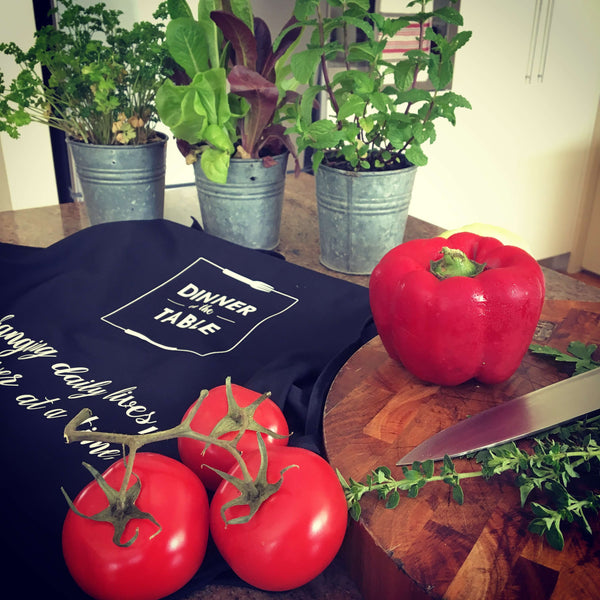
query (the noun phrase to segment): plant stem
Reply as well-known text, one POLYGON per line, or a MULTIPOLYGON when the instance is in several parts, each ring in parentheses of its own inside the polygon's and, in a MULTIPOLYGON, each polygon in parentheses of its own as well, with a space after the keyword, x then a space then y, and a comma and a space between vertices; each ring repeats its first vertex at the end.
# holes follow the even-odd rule
MULTIPOLYGON (((327 92, 336 116, 336 120, 339 112, 339 106, 332 90, 328 71, 325 53, 322 53, 320 57, 323 76, 327 92)), ((319 38, 322 49, 325 44, 325 40, 323 22, 321 11, 319 6, 317 5, 316 9, 318 18, 319 38)), ((341 124, 338 119, 338 127, 341 128, 341 124)))
POLYGON ((178 425, 170 429, 144 434, 124 434, 98 431, 78 430, 77 428, 91 416, 91 409, 82 409, 66 426, 64 432, 66 443, 81 441, 99 441, 118 444, 128 447, 130 459, 127 466, 128 472, 124 480, 122 491, 126 489, 133 466, 133 459, 137 450, 147 444, 182 437, 186 437, 227 449, 233 456, 239 465, 245 477, 251 478, 246 465, 240 453, 231 442, 199 433, 191 429, 191 423, 202 401, 208 393, 204 389, 196 402, 185 419, 178 425))

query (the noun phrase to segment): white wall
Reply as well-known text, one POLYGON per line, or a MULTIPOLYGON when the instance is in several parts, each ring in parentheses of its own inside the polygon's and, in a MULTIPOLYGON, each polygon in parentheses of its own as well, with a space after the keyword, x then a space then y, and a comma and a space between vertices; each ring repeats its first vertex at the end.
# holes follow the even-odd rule
MULTIPOLYGON (((4 133, 0 133, 0 159, 4 159, 3 168, 0 168, 0 210, 9 210, 13 208, 30 208, 58 203, 58 199, 49 132, 46 126, 36 124, 32 124, 21 130, 20 138, 16 140, 4 133)), ((14 2, 10 0, 0 0, 0 9, 5 16, 0 21, 0 40, 7 42, 13 41, 26 50, 33 44, 33 34, 35 27, 32 2, 28 1, 14 2)), ((0 67, 4 73, 6 86, 18 73, 18 69, 10 59, 0 54, 0 67)))
POLYGON ((418 172, 410 211, 413 215, 446 228, 454 228, 473 222, 491 223, 511 229, 528 240, 536 257, 540 259, 569 252, 573 246, 573 237, 600 93, 600 36, 600 3, 586 0, 556 0, 545 74, 542 83, 525 81, 534 3, 521 0, 462 0, 461 7, 466 29, 473 30, 473 38, 457 55, 453 89, 469 99, 474 109, 457 111, 457 127, 444 123, 438 127, 438 141, 429 148, 429 164, 418 172))

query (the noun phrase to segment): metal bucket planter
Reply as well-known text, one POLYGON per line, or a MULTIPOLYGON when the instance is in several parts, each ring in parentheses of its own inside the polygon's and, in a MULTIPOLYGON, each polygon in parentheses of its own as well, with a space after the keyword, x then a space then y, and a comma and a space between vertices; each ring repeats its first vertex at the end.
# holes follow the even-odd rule
POLYGON ((198 161, 194 162, 195 177, 203 228, 207 233, 249 248, 270 250, 278 246, 288 152, 274 157, 276 165, 269 167, 264 167, 262 159, 231 159, 226 184, 215 183, 207 179, 198 161))
POLYGON ((156 219, 164 216, 164 206, 167 135, 159 134, 161 140, 135 146, 123 145, 94 145, 68 139, 67 143, 74 161, 88 215, 92 225, 111 221, 156 219))
POLYGON ((346 171, 320 165, 316 177, 316 187, 318 211, 321 263, 332 270, 349 274, 370 274, 385 253, 403 241, 409 205, 417 167, 411 165, 399 170, 380 172, 360 172, 346 171))

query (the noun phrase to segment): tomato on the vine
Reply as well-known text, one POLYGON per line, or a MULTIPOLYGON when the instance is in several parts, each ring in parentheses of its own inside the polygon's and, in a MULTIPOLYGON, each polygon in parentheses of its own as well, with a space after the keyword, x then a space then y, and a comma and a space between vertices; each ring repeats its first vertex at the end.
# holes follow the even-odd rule
MULTIPOLYGON (((199 568, 205 556, 208 537, 208 500, 206 490, 196 475, 180 462, 160 454, 139 452, 134 460, 133 472, 141 481, 141 491, 135 503, 139 510, 152 514, 160 529, 150 519, 134 519, 128 522, 121 537, 122 543, 130 540, 138 532, 137 537, 128 548, 113 543, 114 527, 109 523, 85 519, 69 509, 63 525, 62 542, 64 559, 71 574, 79 586, 88 594, 98 600, 155 600, 175 592, 189 581, 199 568)), ((94 480, 80 492, 73 502, 78 511, 86 515, 94 515, 108 506, 107 496, 94 480)), ((105 481, 116 490, 120 488, 125 472, 124 460, 119 460, 111 465, 103 474, 105 481)), ((128 487, 136 483, 136 478, 131 476, 128 487)))
MULTIPOLYGON (((213 467, 227 473, 237 461, 227 449, 212 444, 203 452, 205 445, 202 441, 180 436, 178 440, 178 448, 181 461, 195 472, 209 490, 216 490, 222 479, 219 475, 207 467, 213 467)), ((209 436, 216 424, 228 414, 227 385, 222 385, 211 389, 208 394, 202 401, 198 410, 191 422, 192 430, 209 436)), ((282 411, 272 399, 266 398, 259 404, 254 413, 254 418, 259 425, 284 437, 278 438, 262 434, 268 448, 277 445, 287 445, 289 431, 287 423, 282 411)), ((242 408, 247 407, 262 395, 256 392, 239 385, 231 384, 231 391, 238 406, 242 408)), ((237 450, 243 455, 247 452, 257 450, 257 433, 248 429, 243 433, 236 446, 237 450)), ((219 436, 219 439, 230 440, 236 436, 236 432, 229 432, 219 436)), ((185 412, 184 420, 194 405, 185 412)))
MULTIPOLYGON (((319 455, 303 448, 276 446, 268 449, 267 481, 274 484, 280 479, 282 468, 295 465, 284 472, 281 487, 262 504, 248 522, 225 524, 221 512, 222 507, 240 495, 238 489, 228 481, 222 481, 210 504, 210 532, 220 553, 236 574, 247 583, 267 591, 283 591, 296 588, 312 580, 328 566, 338 552, 344 538, 347 522, 347 507, 344 493, 336 474, 330 465, 319 455)), ((255 478, 260 466, 260 453, 256 451, 243 456, 250 473, 255 478)), ((230 520, 249 514, 248 506, 227 507, 224 515, 230 520)), ((229 474, 242 478, 240 466, 235 464, 229 474)))

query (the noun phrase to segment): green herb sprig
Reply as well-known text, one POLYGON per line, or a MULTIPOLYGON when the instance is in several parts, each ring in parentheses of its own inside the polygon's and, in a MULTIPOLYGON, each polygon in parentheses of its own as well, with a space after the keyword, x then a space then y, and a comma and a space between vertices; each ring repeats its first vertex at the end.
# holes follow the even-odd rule
POLYGON ((573 341, 569 343, 566 353, 548 345, 530 344, 529 349, 532 353, 546 356, 553 359, 558 362, 571 363, 574 367, 573 375, 577 375, 598 367, 600 367, 600 361, 593 359, 598 348, 597 344, 585 344, 579 341, 573 341))
MULTIPOLYGON (((390 469, 384 466, 374 469, 363 483, 350 478, 347 482, 338 470, 338 477, 344 489, 350 514, 356 521, 361 517, 361 500, 366 493, 375 492, 381 500, 386 500, 386 508, 392 509, 399 505, 400 492, 406 492, 408 497, 414 498, 425 484, 441 482, 450 486, 453 499, 462 506, 465 494, 460 484, 463 480, 476 477, 490 478, 511 471, 516 475, 515 482, 520 491, 521 506, 525 507, 534 491, 541 495, 540 501, 531 500, 529 505, 534 518, 528 523, 530 531, 546 538, 551 547, 562 551, 565 542, 562 528, 565 524, 576 523, 586 534, 593 535, 588 515, 597 515, 600 508, 600 415, 577 420, 545 432, 533 440, 532 450, 527 451, 520 448, 513 442, 478 452, 472 456, 481 467, 479 471, 457 472, 452 460, 446 455, 436 475, 433 460, 418 462, 402 467, 403 478, 395 480, 390 469)), ((575 363, 575 375, 597 367, 600 363, 591 358, 597 347, 593 344, 588 345, 575 341, 568 346, 569 355, 548 346, 531 345, 531 351, 554 357, 558 361, 575 363)))

